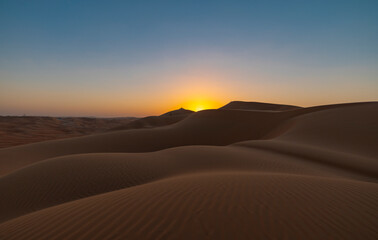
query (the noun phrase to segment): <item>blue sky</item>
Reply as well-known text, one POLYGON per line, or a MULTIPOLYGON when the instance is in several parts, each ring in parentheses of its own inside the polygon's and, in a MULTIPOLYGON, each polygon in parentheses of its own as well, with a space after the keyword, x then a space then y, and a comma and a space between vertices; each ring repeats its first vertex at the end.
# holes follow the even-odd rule
POLYGON ((378 1, 302 1, 96 1, 0 1, 0 114, 65 115, 121 116, 158 114, 196 98, 208 98, 222 104, 235 100, 277 102, 306 106, 341 102, 378 100, 378 1))

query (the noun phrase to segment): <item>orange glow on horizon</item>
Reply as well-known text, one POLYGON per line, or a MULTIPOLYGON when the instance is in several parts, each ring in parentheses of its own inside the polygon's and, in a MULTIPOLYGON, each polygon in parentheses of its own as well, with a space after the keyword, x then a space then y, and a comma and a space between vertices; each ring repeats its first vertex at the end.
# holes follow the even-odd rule
POLYGON ((213 100, 202 98, 196 98, 198 99, 189 100, 175 106, 174 109, 185 108, 183 109, 191 110, 196 112, 208 109, 216 109, 222 106, 222 105, 220 102, 213 100))
POLYGON ((165 105, 167 110, 170 111, 182 108, 196 112, 208 109, 216 109, 224 105, 229 98, 225 96, 230 96, 232 91, 232 87, 225 83, 224 75, 220 74, 221 70, 207 69, 202 69, 187 73, 180 73, 171 77, 167 85, 165 85, 165 92, 170 93, 170 96, 164 99, 164 103, 162 102, 161 106, 165 105))

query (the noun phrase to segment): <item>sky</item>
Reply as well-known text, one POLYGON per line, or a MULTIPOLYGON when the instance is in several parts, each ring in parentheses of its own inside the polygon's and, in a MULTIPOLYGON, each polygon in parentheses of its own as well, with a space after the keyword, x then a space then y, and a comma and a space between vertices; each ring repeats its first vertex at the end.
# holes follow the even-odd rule
POLYGON ((306 106, 359 101, 378 101, 378 1, 374 0, 295 0, 251 0, 247 1, 235 0, 184 0, 102 1, 56 0, 38 1, 0 0, 0 115, 97 116, 101 117, 157 115, 181 107, 197 110, 205 108, 217 108, 234 100, 268 102, 306 106))

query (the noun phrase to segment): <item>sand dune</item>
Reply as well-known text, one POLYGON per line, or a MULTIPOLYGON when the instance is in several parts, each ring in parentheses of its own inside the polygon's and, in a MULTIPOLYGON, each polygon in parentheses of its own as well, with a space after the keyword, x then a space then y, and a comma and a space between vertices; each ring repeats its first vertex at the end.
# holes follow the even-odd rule
POLYGON ((111 131, 119 130, 138 129, 145 128, 149 128, 165 126, 178 122, 184 119, 188 116, 194 112, 189 110, 187 110, 182 108, 180 109, 168 112, 159 116, 152 116, 146 117, 132 121, 123 125, 112 128, 111 131))
POLYGON ((162 116, 187 116, 193 113, 193 111, 182 108, 176 110, 170 111, 161 115, 162 116))
POLYGON ((378 239, 378 231, 378 102, 334 105, 305 108, 281 105, 253 108, 257 104, 251 103, 247 108, 235 108, 235 102, 225 108, 186 114, 181 120, 161 127, 121 130, 81 137, 48 141, 0 149, 0 167, 2 176, 0 180, 0 237, 6 239, 286 239, 378 239))
POLYGON ((233 101, 220 108, 223 109, 243 110, 257 110, 284 111, 298 109, 302 107, 300 107, 291 105, 275 104, 269 103, 253 102, 233 101))

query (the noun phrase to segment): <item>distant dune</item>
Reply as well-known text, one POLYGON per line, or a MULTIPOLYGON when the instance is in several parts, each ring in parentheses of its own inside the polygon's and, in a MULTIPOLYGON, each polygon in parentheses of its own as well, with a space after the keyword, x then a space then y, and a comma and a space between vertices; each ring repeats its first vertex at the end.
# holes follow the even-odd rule
POLYGON ((116 127, 111 129, 112 130, 120 130, 135 129, 146 128, 159 127, 169 125, 177 122, 182 120, 194 112, 189 110, 187 110, 182 108, 180 109, 168 112, 159 116, 151 116, 142 118, 116 127))
POLYGON ((187 116, 193 113, 193 111, 182 108, 175 110, 162 114, 161 116, 165 117, 166 116, 187 116))
MULTIPOLYGON (((0 239, 378 239, 378 102, 339 104, 303 108, 295 106, 249 102, 232 102, 219 109, 194 112, 181 109, 158 116, 144 118, 122 123, 91 135, 39 142, 0 149, 0 239)), ((40 123, 43 129, 43 118, 40 123)))
POLYGON ((37 142, 55 139, 65 138, 103 132, 121 125, 124 125, 136 119, 132 117, 122 118, 101 118, 79 117, 48 117, 26 116, 0 116, 0 148, 8 147, 37 142))

